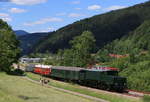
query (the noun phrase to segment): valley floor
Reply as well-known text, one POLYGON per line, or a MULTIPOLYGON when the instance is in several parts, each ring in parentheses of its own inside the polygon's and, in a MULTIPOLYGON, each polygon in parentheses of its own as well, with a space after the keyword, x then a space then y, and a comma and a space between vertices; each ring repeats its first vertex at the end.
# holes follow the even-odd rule
POLYGON ((0 102, 93 102, 93 100, 88 100, 88 99, 73 95, 59 91, 55 90, 51 88, 47 88, 40 85, 36 84, 24 79, 17 76, 11 76, 7 75, 4 73, 0 73, 0 102))

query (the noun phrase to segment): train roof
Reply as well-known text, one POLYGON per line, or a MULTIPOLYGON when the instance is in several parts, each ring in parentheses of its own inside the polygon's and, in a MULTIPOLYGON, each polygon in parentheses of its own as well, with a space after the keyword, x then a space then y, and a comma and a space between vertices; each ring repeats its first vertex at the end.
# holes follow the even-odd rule
POLYGON ((104 69, 85 69, 83 70, 91 71, 104 72, 116 71, 118 70, 114 70, 104 69))
POLYGON ((79 67, 72 67, 58 66, 53 66, 50 68, 54 69, 65 70, 78 71, 95 71, 99 72, 97 71, 102 72, 114 71, 118 71, 117 70, 103 69, 87 69, 79 67))
POLYGON ((53 66, 51 65, 35 65, 35 68, 42 68, 49 69, 53 66))
POLYGON ((84 68, 78 67, 71 67, 59 66, 52 66, 52 69, 55 69, 66 70, 79 71, 84 70, 84 68))

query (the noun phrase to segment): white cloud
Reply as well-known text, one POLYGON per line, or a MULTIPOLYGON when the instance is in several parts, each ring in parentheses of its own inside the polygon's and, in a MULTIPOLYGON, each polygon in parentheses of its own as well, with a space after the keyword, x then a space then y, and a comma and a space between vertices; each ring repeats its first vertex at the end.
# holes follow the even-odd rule
POLYGON ((74 2, 70 2, 73 4, 80 4, 80 1, 72 1, 74 2))
POLYGON ((24 9, 15 8, 11 8, 9 11, 9 12, 14 13, 22 13, 27 11, 24 9))
POLYGON ((97 10, 101 9, 101 6, 99 5, 90 5, 92 6, 88 6, 88 10, 97 10))
POLYGON ((105 9, 107 11, 115 10, 125 8, 127 7, 125 6, 113 5, 115 6, 111 6, 105 9))
POLYGON ((50 28, 49 26, 48 31, 52 31, 57 30, 55 28, 51 27, 50 28))
POLYGON ((34 30, 32 29, 33 30, 29 33, 41 32, 51 32, 57 30, 55 28, 51 27, 44 29, 41 28, 35 29, 34 30))
POLYGON ((19 5, 31 5, 43 3, 47 2, 47 0, 10 0, 11 2, 16 4, 19 5))
POLYGON ((44 30, 39 31, 41 32, 50 32, 56 30, 55 28, 51 27, 48 28, 44 30))
POLYGON ((51 18, 44 18, 37 21, 33 22, 24 23, 25 26, 31 26, 43 24, 50 22, 59 22, 64 21, 60 18, 52 17, 54 18, 49 17, 51 18))
POLYGON ((0 13, 0 19, 1 19, 8 22, 12 21, 11 16, 10 18, 9 14, 5 13, 0 13))
POLYGON ((79 17, 84 15, 76 13, 71 13, 67 16, 70 17, 74 18, 79 17))
POLYGON ((3 17, 1 18, 0 16, 1 19, 7 22, 11 22, 13 20, 9 17, 3 17))

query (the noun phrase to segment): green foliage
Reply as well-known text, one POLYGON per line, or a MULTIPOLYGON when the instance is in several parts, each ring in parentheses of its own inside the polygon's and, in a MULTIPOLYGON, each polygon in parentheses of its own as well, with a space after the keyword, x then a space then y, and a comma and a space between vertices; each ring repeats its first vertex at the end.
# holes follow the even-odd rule
POLYGON ((140 62, 136 64, 132 64, 127 67, 129 68, 127 68, 120 73, 120 75, 124 76, 128 78, 128 86, 130 89, 134 89, 144 91, 150 91, 150 80, 149 82, 150 77, 149 72, 150 74, 150 67, 149 69, 150 63, 150 61, 142 61, 144 62, 140 62))
POLYGON ((125 36, 119 40, 118 39, 109 44, 108 44, 104 47, 105 51, 106 49, 110 52, 109 53, 126 54, 130 54, 133 57, 135 57, 135 54, 139 54, 137 53, 147 50, 145 51, 149 50, 150 46, 150 20, 145 21, 143 24, 142 24, 134 31, 127 36, 125 36))
POLYGON ((54 55, 48 52, 47 52, 43 54, 41 53, 32 53, 26 56, 23 57, 36 58, 46 58, 51 56, 54 55))
POLYGON ((91 32, 87 31, 84 31, 81 35, 76 37, 72 40, 70 42, 72 46, 72 48, 70 49, 68 49, 64 51, 63 60, 64 63, 63 64, 67 66, 72 66, 83 67, 87 65, 87 64, 91 62, 91 53, 93 50, 95 46, 95 39, 91 32))
POLYGON ((24 75, 24 71, 20 69, 15 69, 14 72, 14 74, 19 75, 24 75))
POLYGON ((75 60, 74 62, 75 57, 74 53, 72 49, 66 49, 65 51, 64 49, 63 60, 63 65, 67 66, 71 66, 75 65, 75 60))
POLYGON ((19 58, 20 50, 18 47, 19 45, 19 41, 17 40, 15 35, 11 28, 6 24, 8 23, 6 23, 1 20, 0 21, 0 71, 9 71, 10 69, 10 65, 11 67, 12 63, 17 62, 18 58, 19 58))
POLYGON ((25 74, 23 70, 19 69, 15 69, 13 70, 12 70, 8 72, 7 73, 7 74, 12 75, 20 76, 24 76, 25 74))
POLYGON ((109 51, 106 49, 100 49, 102 50, 98 51, 96 58, 96 61, 99 62, 109 62, 110 61, 110 57, 107 55, 109 55, 109 51))
POLYGON ((146 95, 143 97, 143 102, 150 102, 150 96, 146 95))
POLYGON ((72 44, 72 48, 75 50, 82 51, 88 53, 92 51, 94 47, 95 41, 95 39, 92 33, 88 31, 84 31, 81 35, 76 37, 71 41, 69 42, 72 44))
POLYGON ((74 61, 75 66, 80 66, 78 67, 86 66, 90 61, 91 57, 91 53, 95 46, 95 39, 92 33, 88 31, 84 31, 81 35, 76 37, 70 42, 72 45, 73 61, 74 59, 73 63, 74 61))
POLYGON ((140 52, 138 48, 134 48, 134 50, 133 48, 131 52, 130 50, 130 63, 137 63, 138 62, 139 54, 140 52))
POLYGON ((115 59, 108 63, 108 65, 112 67, 119 68, 120 72, 121 71, 125 69, 128 68, 129 63, 130 65, 129 58, 130 57, 126 57, 126 58, 115 59))

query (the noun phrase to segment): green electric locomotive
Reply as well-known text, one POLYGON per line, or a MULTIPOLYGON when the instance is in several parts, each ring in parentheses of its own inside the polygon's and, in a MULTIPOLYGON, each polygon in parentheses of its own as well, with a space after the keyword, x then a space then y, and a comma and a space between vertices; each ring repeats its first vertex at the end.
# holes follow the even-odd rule
POLYGON ((120 91, 120 92, 127 88, 127 81, 125 77, 122 77, 118 76, 118 72, 117 70, 99 69, 87 69, 76 67, 72 67, 56 66, 52 66, 50 76, 53 77, 65 80, 70 80, 74 82, 78 82, 77 83, 86 85, 92 87, 94 87, 106 90, 113 90, 120 91))

